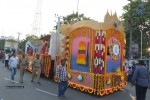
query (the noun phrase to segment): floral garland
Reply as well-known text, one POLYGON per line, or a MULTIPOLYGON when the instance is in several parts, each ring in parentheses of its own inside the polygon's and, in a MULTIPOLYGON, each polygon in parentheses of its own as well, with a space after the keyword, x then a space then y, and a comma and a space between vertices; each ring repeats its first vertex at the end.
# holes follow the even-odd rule
POLYGON ((119 57, 121 52, 120 47, 118 40, 114 40, 110 43, 109 48, 109 53, 112 58, 112 59, 116 61, 119 57), (119 50, 117 55, 115 54, 114 53, 113 49, 116 44, 118 48, 118 50, 119 50))

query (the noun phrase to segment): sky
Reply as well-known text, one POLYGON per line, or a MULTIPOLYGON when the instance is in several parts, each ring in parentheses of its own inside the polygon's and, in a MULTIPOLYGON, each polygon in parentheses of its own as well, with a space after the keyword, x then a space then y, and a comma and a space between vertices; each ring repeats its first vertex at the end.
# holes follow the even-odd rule
MULTIPOLYGON (((14 36, 16 39, 18 35, 17 33, 20 32, 21 34, 20 39, 22 39, 24 38, 26 34, 31 34, 33 22, 35 18, 35 14, 37 2, 37 0, 0 0, 0 36, 14 36)), ((53 27, 56 25, 57 19, 54 14, 58 14, 60 16, 65 16, 70 14, 73 12, 77 12, 77 2, 78 0, 42 0, 42 14, 41 21, 42 19, 41 29, 41 33, 44 34, 49 34, 51 30, 52 31, 53 31, 53 27)), ((123 12, 123 8, 122 7, 128 3, 129 3, 128 0, 79 0, 78 6, 78 11, 81 15, 82 12, 86 17, 90 17, 90 18, 100 22, 103 22, 104 17, 107 11, 114 13, 116 10, 117 15, 120 16, 121 16, 123 12)))

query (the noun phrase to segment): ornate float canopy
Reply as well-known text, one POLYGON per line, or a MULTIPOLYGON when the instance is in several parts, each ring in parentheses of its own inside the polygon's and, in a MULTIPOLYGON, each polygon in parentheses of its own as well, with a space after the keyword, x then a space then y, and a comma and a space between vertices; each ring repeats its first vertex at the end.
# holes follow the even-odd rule
POLYGON ((104 22, 99 22, 92 20, 84 20, 71 24, 67 23, 69 24, 63 24, 61 27, 61 32, 63 35, 67 35, 72 31, 77 28, 86 27, 93 28, 91 29, 98 30, 106 30, 111 28, 113 29, 117 29, 119 31, 125 36, 124 29, 122 22, 120 21, 119 20, 117 16, 116 12, 112 15, 113 14, 109 14, 108 10, 104 18, 104 22))

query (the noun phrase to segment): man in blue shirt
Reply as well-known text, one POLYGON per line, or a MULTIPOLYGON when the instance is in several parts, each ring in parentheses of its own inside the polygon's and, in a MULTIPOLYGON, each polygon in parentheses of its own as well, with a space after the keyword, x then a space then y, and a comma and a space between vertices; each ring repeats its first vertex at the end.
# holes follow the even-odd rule
POLYGON ((145 65, 143 60, 140 60, 139 62, 139 66, 135 69, 132 79, 132 83, 135 83, 136 85, 136 100, 145 100, 146 96, 147 89, 149 84, 149 78, 148 71, 145 65))
POLYGON ((9 64, 11 72, 11 80, 14 81, 14 77, 16 73, 18 64, 20 64, 18 62, 18 58, 15 53, 14 51, 12 55, 12 56, 9 61, 9 64))

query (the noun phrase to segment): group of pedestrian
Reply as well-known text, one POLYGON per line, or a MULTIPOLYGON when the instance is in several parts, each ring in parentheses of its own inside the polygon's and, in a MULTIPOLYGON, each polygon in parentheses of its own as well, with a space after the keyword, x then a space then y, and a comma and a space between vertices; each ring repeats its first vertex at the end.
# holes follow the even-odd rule
POLYGON ((8 66, 10 55, 7 53, 9 52, 6 52, 5 57, 5 68, 6 66, 8 70, 8 66))
MULTIPOLYGON (((8 63, 10 71, 11 71, 11 78, 12 82, 14 82, 14 78, 16 74, 18 68, 19 71, 20 69, 20 83, 23 83, 23 78, 25 71, 25 69, 29 66, 29 62, 27 58, 26 58, 24 53, 21 54, 23 55, 19 58, 17 57, 15 51, 12 53, 12 57, 9 59, 9 63, 8 63)), ((35 77, 36 75, 37 77, 37 81, 38 79, 37 83, 40 84, 40 77, 42 65, 41 59, 40 61, 39 57, 40 59, 39 54, 37 54, 35 59, 33 60, 32 67, 32 78, 31 82, 33 82, 35 77)))
MULTIPOLYGON (((9 55, 7 52, 5 55, 5 66, 8 66, 9 70, 10 68, 11 74, 11 78, 12 82, 14 82, 16 73, 18 68, 19 71, 20 69, 20 83, 23 83, 23 78, 25 71, 25 70, 28 66, 29 62, 27 58, 26 58, 24 53, 22 53, 22 55, 19 59, 19 56, 18 58, 15 51, 13 51, 10 58, 9 59, 9 55)), ((56 71, 56 73, 58 81, 58 98, 63 98, 65 94, 65 90, 66 91, 68 86, 68 82, 67 75, 68 75, 66 67, 66 59, 64 58, 65 59, 61 59, 61 63, 57 66, 56 71)), ((37 83, 40 84, 40 77, 42 66, 42 61, 40 60, 40 56, 41 55, 37 54, 35 59, 33 60, 32 65, 32 78, 31 82, 33 82, 35 78, 36 75, 37 77, 37 83)))
POLYGON ((133 75, 133 74, 135 70, 136 66, 138 66, 138 62, 136 65, 135 62, 134 63, 133 61, 132 66, 130 66, 126 69, 127 75, 127 81, 130 82, 131 82, 133 75))
POLYGON ((146 96, 147 89, 149 86, 150 81, 149 78, 149 71, 143 60, 139 60, 139 61, 136 65, 134 62, 132 68, 129 68, 128 71, 127 71, 129 75, 128 76, 129 80, 127 81, 129 81, 133 84, 135 85, 136 95, 136 100, 145 100, 146 96), (129 76, 130 75, 132 76, 129 76))

